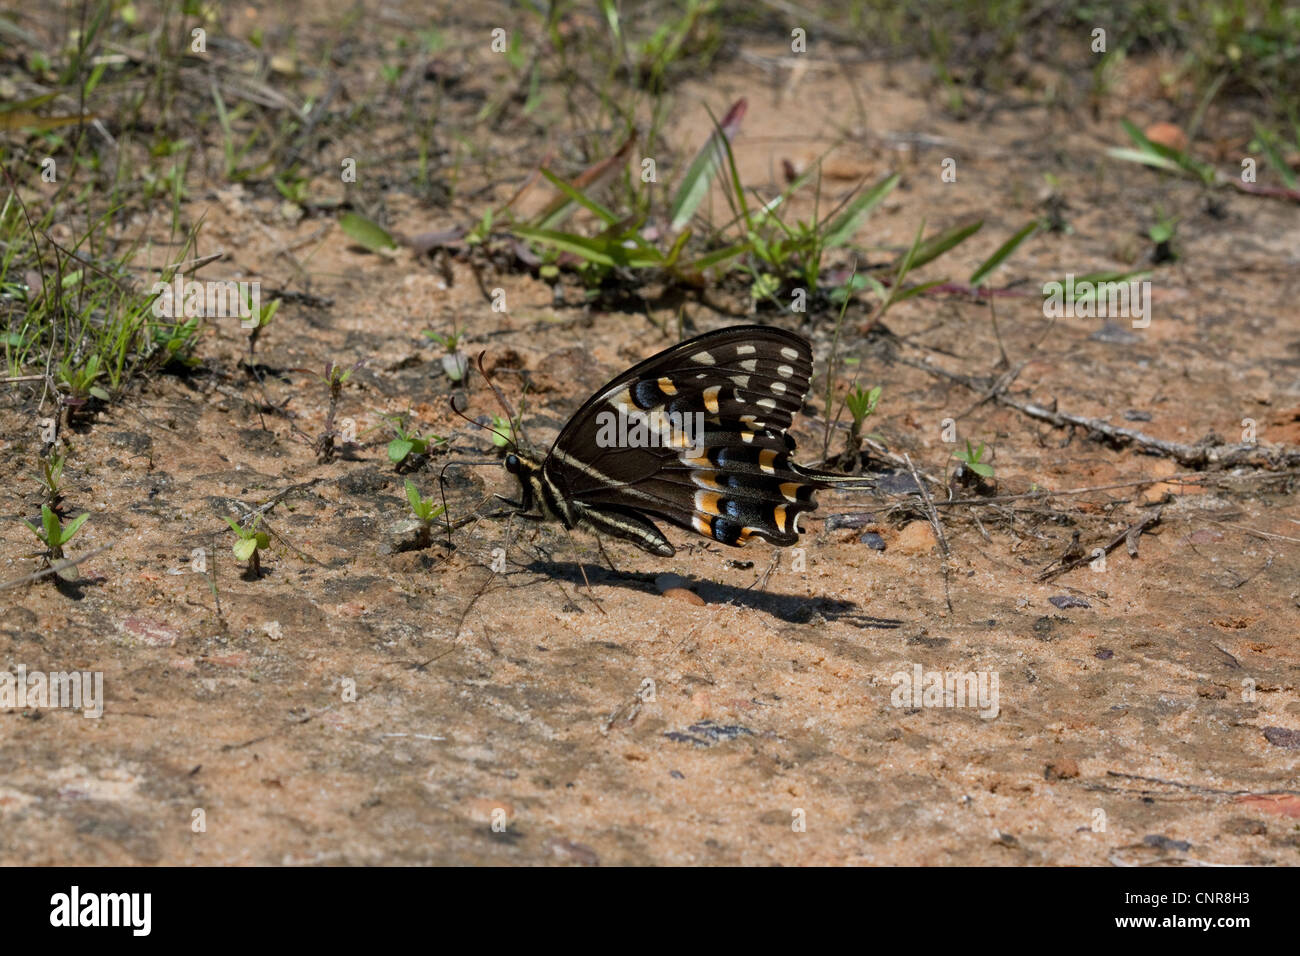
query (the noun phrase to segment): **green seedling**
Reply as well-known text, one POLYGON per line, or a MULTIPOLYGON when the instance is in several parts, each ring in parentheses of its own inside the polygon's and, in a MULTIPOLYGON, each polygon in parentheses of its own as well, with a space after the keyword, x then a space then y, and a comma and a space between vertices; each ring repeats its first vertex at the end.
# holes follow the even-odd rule
POLYGON ((259 552, 269 547, 269 537, 266 532, 258 530, 262 517, 259 513, 248 528, 244 528, 236 521, 228 517, 223 518, 240 539, 233 545, 232 551, 237 560, 249 562, 247 571, 254 579, 261 576, 259 552))
POLYGON ((879 385, 869 390, 863 390, 859 385, 845 397, 845 403, 852 417, 851 432, 851 438, 855 447, 860 443, 862 428, 867 418, 873 415, 883 389, 879 385))
MULTIPOLYGON (((856 473, 859 466, 859 458, 863 437, 862 430, 867 419, 874 413, 882 391, 880 386, 865 390, 858 385, 844 397, 844 406, 849 412, 852 420, 841 459, 841 466, 856 473)), ((875 438, 879 436, 868 436, 875 438)))
POLYGON ((95 353, 80 361, 70 355, 61 362, 58 371, 58 380, 68 391, 67 405, 81 405, 90 397, 109 402, 109 393, 102 387, 94 383, 103 375, 99 353, 95 353))
POLYGON ((348 368, 344 368, 331 361, 327 364, 324 376, 320 377, 329 390, 329 402, 324 431, 316 444, 318 459, 321 463, 327 463, 333 460, 335 449, 335 441, 336 433, 334 425, 338 402, 343 388, 353 374, 365 362, 359 362, 348 368))
POLYGON ((417 488, 413 481, 407 479, 404 484, 413 515, 420 523, 417 538, 417 544, 420 549, 426 548, 431 544, 433 524, 434 519, 443 514, 445 507, 441 504, 435 505, 432 498, 421 498, 417 488))
POLYGON ((274 186, 286 200, 299 206, 306 205, 309 188, 309 180, 295 168, 274 177, 273 182, 274 186))
MULTIPOLYGON (((56 513, 47 505, 42 505, 41 515, 43 527, 39 528, 31 523, 24 520, 26 527, 47 547, 42 557, 47 568, 52 561, 64 559, 63 547, 73 538, 89 516, 87 512, 74 519, 65 527, 56 513)), ((61 578, 68 581, 76 580, 77 574, 74 567, 64 567, 55 572, 61 578)))
POLYGON ((994 470, 992 466, 982 461, 987 445, 982 441, 977 448, 973 448, 969 440, 967 440, 965 451, 954 452, 953 457, 962 462, 965 467, 982 478, 993 478, 994 470))
POLYGON ((400 466, 404 463, 411 464, 408 459, 426 454, 430 446, 443 444, 448 440, 435 434, 421 435, 414 431, 407 431, 402 420, 396 416, 386 418, 392 426, 396 436, 388 443, 387 450, 388 457, 393 464, 400 466))
POLYGON ((36 477, 43 487, 46 501, 51 508, 57 511, 62 494, 61 487, 61 477, 63 472, 66 456, 52 454, 47 458, 41 460, 42 473, 36 477))
POLYGON ((509 436, 513 434, 514 430, 513 425, 509 419, 503 416, 493 416, 491 426, 493 431, 492 440, 495 447, 504 449, 509 443, 509 436))
POLYGON ((246 296, 245 301, 245 311, 250 317, 244 321, 252 323, 246 326, 249 330, 249 368, 251 373, 254 369, 254 357, 256 345, 263 330, 270 326, 281 304, 281 299, 274 299, 264 307, 258 309, 257 314, 253 314, 252 302, 246 296))
POLYGON ((1165 215, 1161 209, 1156 207, 1156 221, 1148 230, 1148 237, 1155 246, 1152 256, 1153 261, 1157 263, 1174 261, 1178 257, 1173 245, 1176 234, 1177 218, 1165 215))
POLYGON ((464 334, 463 330, 457 331, 454 327, 452 333, 440 333, 428 330, 422 333, 425 337, 441 345, 446 352, 441 361, 444 372, 453 383, 461 382, 468 370, 468 357, 459 350, 459 344, 464 334))

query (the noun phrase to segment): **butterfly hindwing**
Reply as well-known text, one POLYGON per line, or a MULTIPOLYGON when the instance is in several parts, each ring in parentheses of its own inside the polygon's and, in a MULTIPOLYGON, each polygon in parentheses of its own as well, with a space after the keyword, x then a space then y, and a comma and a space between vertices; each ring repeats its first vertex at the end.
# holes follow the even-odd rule
POLYGON ((617 523, 636 511, 656 515, 724 544, 741 545, 754 535, 783 546, 798 541, 797 515, 816 507, 812 492, 820 484, 800 473, 788 458, 794 446, 786 432, 807 391, 813 368, 809 343, 791 332, 759 326, 741 326, 709 333, 670 348, 622 373, 589 399, 558 436, 545 463, 547 476, 575 506, 608 515, 617 523), (621 418, 639 440, 610 442, 600 428, 612 419, 621 418), (685 436, 671 426, 684 421, 700 426, 685 436))

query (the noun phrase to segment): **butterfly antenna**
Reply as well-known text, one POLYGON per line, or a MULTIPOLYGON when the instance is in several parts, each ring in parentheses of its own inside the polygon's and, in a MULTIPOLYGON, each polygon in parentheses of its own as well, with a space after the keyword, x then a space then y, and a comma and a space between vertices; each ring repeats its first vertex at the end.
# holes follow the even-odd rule
POLYGON ((506 412, 508 420, 511 424, 512 429, 517 430, 526 445, 529 444, 526 435, 523 430, 522 419, 518 417, 501 390, 490 377, 484 366, 484 356, 487 352, 483 351, 477 357, 476 363, 478 370, 494 393, 498 401, 506 412))
POLYGON ((508 435, 503 434, 495 428, 484 424, 474 419, 470 418, 456 407, 454 397, 450 402, 450 406, 452 411, 470 424, 490 432, 511 446, 517 448, 516 442, 508 435))

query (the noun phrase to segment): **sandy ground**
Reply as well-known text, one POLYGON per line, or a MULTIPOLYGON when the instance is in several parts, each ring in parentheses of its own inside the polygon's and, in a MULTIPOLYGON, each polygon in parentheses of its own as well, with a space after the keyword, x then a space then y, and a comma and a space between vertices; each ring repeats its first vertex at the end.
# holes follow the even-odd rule
MULTIPOLYGON (((505 289, 508 311, 492 312, 468 263, 360 251, 325 217, 285 222, 274 192, 197 188, 188 212, 206 217, 200 253, 226 249, 232 266, 275 287, 301 287, 300 265, 327 306, 289 302, 259 348, 268 398, 296 416, 261 411, 237 324, 211 323, 201 350, 208 372, 163 378, 69 436, 69 510, 92 512, 71 554, 111 546, 83 564, 77 586, 38 584, 0 592, 0 662, 8 669, 103 672, 104 716, 29 708, 0 709, 0 862, 111 864, 1081 864, 1186 862, 1292 864, 1300 861, 1300 716, 1295 478, 1248 471, 1196 486, 1159 482, 1187 469, 1030 420, 908 362, 970 375, 1001 374, 987 303, 929 295, 900 304, 877 330, 851 309, 840 346, 864 384, 884 387, 873 430, 931 474, 953 467, 941 422, 992 448, 998 494, 1133 483, 1070 497, 943 510, 952 610, 946 604, 942 556, 925 517, 901 494, 822 495, 799 549, 729 549, 670 530, 679 554, 667 560, 607 542, 617 573, 605 568, 592 538, 485 517, 422 550, 406 549, 404 477, 386 459, 380 415, 406 413, 453 444, 412 478, 432 495, 443 463, 490 453, 485 436, 451 414, 438 349, 419 332, 461 324, 515 401, 528 373, 530 436, 545 444, 589 392, 628 364, 669 345, 678 308, 698 331, 758 319, 809 334, 824 374, 834 316, 746 315, 747 291, 713 296, 739 314, 725 315, 693 298, 614 312, 586 306, 519 270, 487 272, 487 287, 505 289), (895 675, 915 670, 997 676, 997 708, 894 705, 895 675), (338 414, 356 421, 361 448, 321 465, 305 438, 323 430, 327 393, 315 375, 329 362, 367 361, 344 391, 338 414), (240 575, 222 519, 280 496, 266 520, 275 534, 261 580, 240 575), (1130 556, 1121 544, 1098 571, 1086 565, 1045 583, 1036 579, 1078 535, 1090 552, 1159 506, 1161 521, 1130 556), (702 603, 664 595, 665 574, 678 575, 702 603), (207 548, 208 575, 190 570, 194 548, 207 548)), ((856 63, 792 74, 741 60, 682 90, 668 135, 689 144, 739 95, 750 105, 735 151, 745 180, 773 185, 783 159, 805 164, 835 142, 825 188, 839 196, 896 168, 905 183, 873 217, 861 242, 881 250, 906 246, 923 216, 932 230, 982 216, 985 230, 925 274, 961 278, 1043 206, 1043 172, 1057 175, 1073 233, 1035 236, 997 275, 1025 293, 997 299, 998 330, 1012 364, 1028 360, 1010 394, 1188 443, 1212 432, 1234 442, 1249 417, 1263 445, 1300 443, 1300 224, 1293 206, 1195 187, 1105 159, 1118 124, 1020 103, 963 124, 940 113, 909 67, 856 63), (1063 274, 1127 267, 1147 251, 1141 236, 1154 202, 1179 213, 1179 260, 1155 268, 1150 328, 1083 318, 1047 323, 1037 289, 1063 274), (958 159, 957 183, 939 177, 946 156, 958 159)), ((0 411, 0 578, 18 578, 36 568, 20 522, 39 508, 31 422, 13 402, 0 411)), ((450 515, 461 519, 512 479, 497 467, 447 470, 450 515)), ((413 234, 463 219, 400 193, 388 198, 394 228, 413 234)), ((796 420, 802 461, 820 457, 821 418, 796 420)), ((478 383, 468 390, 470 416, 500 412, 478 383)))

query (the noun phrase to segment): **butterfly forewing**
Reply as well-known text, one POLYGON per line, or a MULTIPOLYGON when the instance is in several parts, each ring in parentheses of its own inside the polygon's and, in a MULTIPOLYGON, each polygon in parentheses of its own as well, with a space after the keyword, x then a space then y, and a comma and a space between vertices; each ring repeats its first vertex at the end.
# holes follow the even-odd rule
POLYGON ((816 506, 811 492, 821 484, 798 471, 788 460, 794 444, 785 434, 806 393, 812 373, 812 353, 805 339, 784 330, 744 325, 706 334, 667 350, 627 370, 591 397, 570 421, 555 442, 544 466, 548 477, 568 500, 589 509, 653 514, 726 544, 742 544, 754 535, 784 546, 798 541, 797 515, 816 506), (610 441, 600 428, 612 415, 644 428, 638 441, 610 441), (703 426, 686 435, 669 427, 684 420, 703 426))

